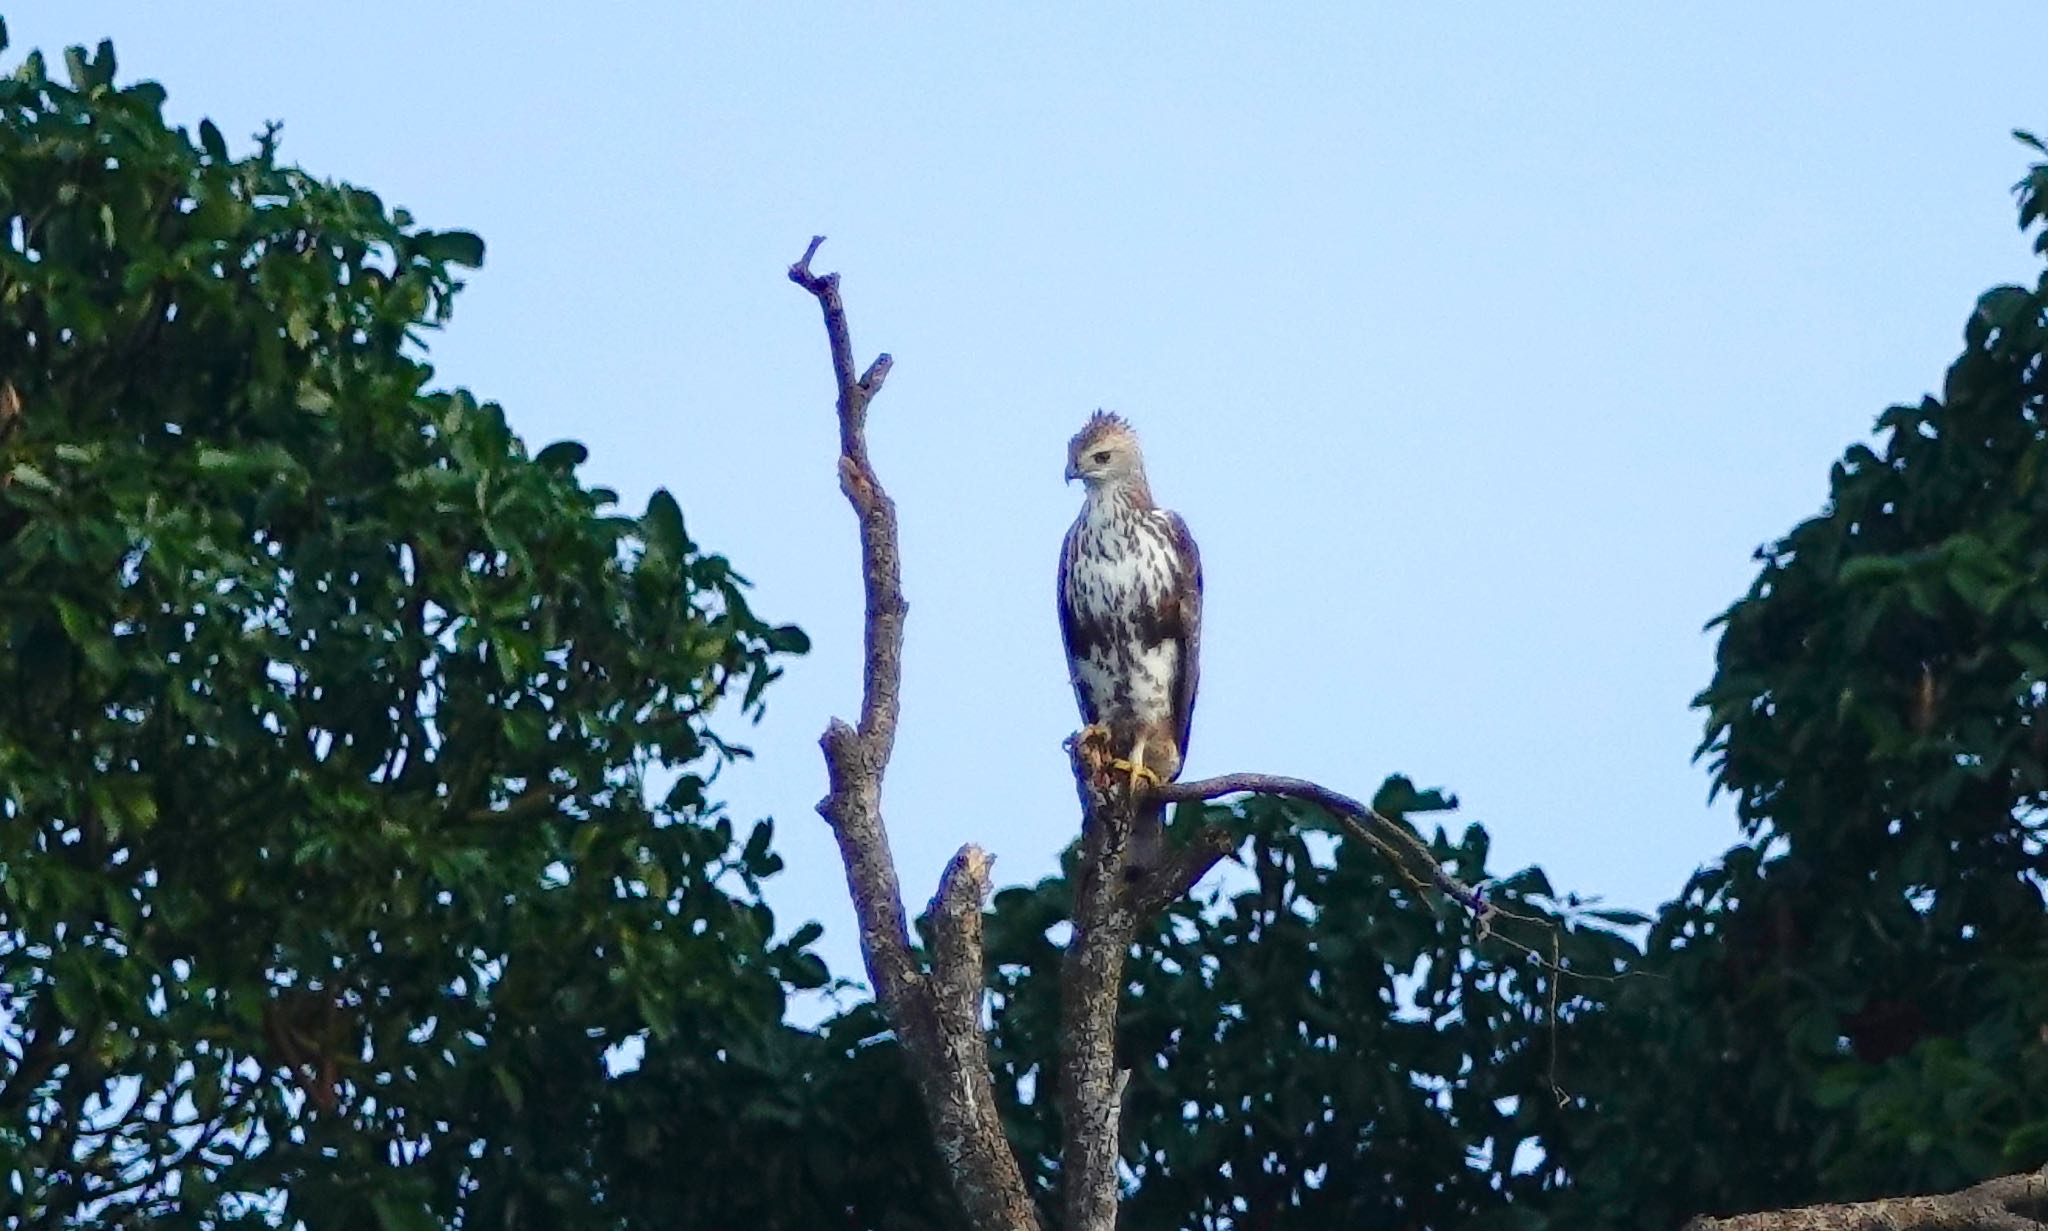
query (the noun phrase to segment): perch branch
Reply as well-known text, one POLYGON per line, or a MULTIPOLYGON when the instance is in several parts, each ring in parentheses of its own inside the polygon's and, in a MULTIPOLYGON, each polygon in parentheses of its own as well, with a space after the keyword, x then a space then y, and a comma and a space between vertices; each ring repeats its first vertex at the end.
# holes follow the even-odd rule
POLYGON ((858 378, 837 274, 814 275, 809 265, 824 237, 815 237, 788 277, 817 300, 823 313, 837 388, 840 484, 858 519, 865 601, 863 695, 857 726, 834 718, 822 738, 830 791, 817 807, 836 837, 859 922, 863 960, 884 1014, 899 1039, 963 1208, 976 1231, 1038 1231, 1037 1216, 999 1119, 978 1015, 982 987, 981 910, 988 886, 987 859, 976 847, 963 848, 941 881, 935 920, 939 928, 935 970, 928 979, 912 949, 902 896, 881 812, 881 785, 893 747, 899 711, 904 617, 896 512, 869 459, 865 434, 867 408, 884 383, 892 361, 884 353, 858 378))
POLYGON ((1073 1231, 1114 1231, 1117 1212, 1120 1108, 1124 1085, 1115 1064, 1115 1034, 1127 956, 1136 930, 1135 902, 1124 881, 1137 798, 1130 793, 1108 790, 1079 740, 1068 743, 1083 803, 1082 852, 1077 871, 1070 935, 1062 965, 1059 1099, 1063 1123, 1061 1160, 1063 1227, 1073 1231))
POLYGON ((2048 1231, 2048 1168, 2038 1172, 2000 1177, 1955 1192, 1933 1196, 1898 1197, 1851 1204, 1836 1204, 1718 1218, 1698 1217, 1687 1223, 1683 1231, 2048 1231))
POLYGON ((1120 1112, 1129 1073, 1116 1065, 1116 1030, 1127 958, 1139 925, 1183 895, 1236 845, 1226 829, 1206 826, 1191 843, 1134 884, 1126 875, 1136 813, 1147 797, 1119 787, 1105 771, 1105 750, 1078 735, 1067 743, 1082 811, 1082 847, 1077 869, 1069 938, 1062 967, 1059 1096, 1062 1119, 1062 1226, 1073 1231, 1114 1231, 1119 1193, 1120 1112))

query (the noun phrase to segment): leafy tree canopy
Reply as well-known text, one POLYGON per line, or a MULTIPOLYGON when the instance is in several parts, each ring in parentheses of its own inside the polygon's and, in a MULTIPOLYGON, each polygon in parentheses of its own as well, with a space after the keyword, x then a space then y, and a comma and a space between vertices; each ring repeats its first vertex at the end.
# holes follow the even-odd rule
MULTIPOLYGON (((1832 470, 1826 507, 1763 551, 1755 584, 1722 617, 1716 676, 1701 696, 1716 787, 1732 794, 1748 841, 1697 875, 1659 917, 1640 968, 1658 977, 1627 982, 1608 1017, 1610 1072, 1595 1115, 1557 1149, 1587 1200, 1575 1225, 1676 1225, 1685 1215, 1949 1189, 2048 1160, 2048 917, 2042 908, 2048 863, 2048 521, 2048 372, 2048 278, 1986 291, 1963 324, 1964 346, 1937 396, 1883 413, 1877 443, 1852 445, 1832 470)), ((2020 225, 2048 257, 2048 163, 2036 163, 2017 187, 2020 225)))
MULTIPOLYGON (((529 455, 496 406, 434 389, 420 350, 483 245, 278 162, 274 132, 237 158, 213 127, 171 128, 154 84, 117 85, 108 47, 69 54, 65 85, 31 54, 0 91, 0 997, 0 1206, 37 1224, 543 1226, 951 1227, 959 1221, 892 1045, 871 1005, 807 1032, 782 1024, 787 991, 826 983, 809 926, 779 944, 757 883, 779 867, 766 824, 739 835, 706 793, 733 748, 711 724, 719 703, 750 713, 801 633, 756 618, 730 565, 692 542, 665 492, 634 517, 575 476, 585 450, 563 441, 529 455), (630 1039, 645 1047, 637 1070, 612 1075, 605 1058, 630 1039)), ((1483 925, 1432 899, 1376 853, 1325 839, 1314 811, 1273 799, 1192 810, 1235 828, 1249 873, 1169 912, 1135 954, 1124 1024, 1132 1227, 1674 1227, 1690 1214, 1951 1187, 2048 1158, 2048 486, 2048 278, 1982 296, 1940 397, 1893 410, 1834 468, 1827 507, 1764 551, 1752 590, 1725 613, 1703 747, 1745 837, 1650 920, 1641 953, 1616 931, 1646 920, 1587 909, 1530 869, 1487 886, 1502 915, 1483 925)), ((1047 1197, 1055 1185, 1058 942, 1071 891, 1065 876, 999 893, 987 925, 999 1091, 1026 1173, 1047 1197)), ((1486 836, 1476 825, 1431 847, 1464 880, 1485 879, 1486 836)), ((2048 257, 2048 160, 2020 184, 2020 222, 2048 257)), ((1450 802, 1391 778, 1374 803, 1393 817, 1428 816, 1450 802)))
MULTIPOLYGON (((716 1072, 723 1088, 771 1072, 786 989, 823 983, 809 928, 779 945, 754 882, 777 867, 765 825, 739 836, 705 794, 732 747, 709 724, 720 703, 756 710, 779 656, 805 649, 801 633, 757 618, 728 562, 693 543, 666 492, 633 517, 575 476, 586 450, 566 441, 529 455, 497 406, 431 388, 420 344, 484 249, 473 234, 427 229, 367 191, 322 181, 278 161, 274 131, 239 158, 210 123, 192 133, 166 125, 156 84, 117 85, 112 48, 69 53, 67 83, 31 53, 0 86, 0 922, 0 1203, 33 1222, 221 1226, 283 1214, 315 1226, 607 1226, 619 1168, 656 1135, 635 1082, 606 1080, 607 1049, 648 1037, 653 1070, 716 1072)), ((744 1167, 703 1136, 691 1167, 712 1177, 744 1167)))
MULTIPOLYGON (((1553 1186, 1560 1178, 1525 1155, 1585 1102, 1571 1093, 1585 1066, 1568 1048, 1575 1022, 1600 1010, 1599 994, 1636 951, 1611 926, 1639 920, 1556 896, 1541 871, 1530 869, 1486 884, 1497 914, 1484 925, 1366 845, 1330 839, 1333 826, 1316 808, 1273 797, 1227 806, 1182 807, 1174 829, 1223 822, 1240 836, 1239 859, 1250 872, 1175 905, 1136 949, 1120 1035, 1130 1076, 1124 1113, 1124 1155, 1137 1186, 1122 1216, 1135 1229, 1471 1226, 1553 1186)), ((1048 1100, 1057 1058, 1059 952, 1053 941, 1072 895, 1066 876, 998 893, 987 935, 996 998, 996 1050, 1013 1129, 1045 1192, 1057 1182, 1057 1111, 1048 1100)), ((1486 881, 1488 836, 1474 824, 1455 841, 1439 828, 1428 845, 1435 860, 1463 880, 1486 881)), ((1449 797, 1393 777, 1375 795, 1374 809, 1398 823, 1453 807, 1449 797)))
MULTIPOLYGON (((1258 887, 1200 908, 1185 903, 1138 959, 1125 1024, 1133 1071, 1125 1125, 1133 1226, 1349 1226, 1676 1227, 1692 1215, 1951 1189, 2048 1160, 2048 637, 2048 277, 1981 296, 1940 397, 1885 412, 1878 446, 1853 445, 1833 470, 1828 506, 1761 553, 1757 582, 1724 616, 1716 675, 1701 697, 1715 786, 1734 795, 1746 840, 1694 877, 1634 947, 1604 927, 1645 921, 1558 902, 1535 869, 1488 887, 1518 915, 1486 934, 1410 892, 1377 855, 1305 841, 1315 817, 1278 801, 1253 801, 1230 812, 1258 887), (1567 975, 1552 970, 1540 921, 1554 930, 1567 975)), ((1043 933, 1064 916, 1064 881, 999 894, 988 937, 998 969, 998 1032, 1018 1124, 1045 1186, 1055 1182, 1050 1115, 1036 1088, 1052 1070, 1056 949, 1043 933)), ((2048 162, 2032 167, 2018 189, 2020 224, 2048 257, 2048 162)), ((1483 831, 1435 851, 1464 878, 1485 876, 1483 831)), ((1398 815, 1443 805, 1393 779, 1377 803, 1398 815)))

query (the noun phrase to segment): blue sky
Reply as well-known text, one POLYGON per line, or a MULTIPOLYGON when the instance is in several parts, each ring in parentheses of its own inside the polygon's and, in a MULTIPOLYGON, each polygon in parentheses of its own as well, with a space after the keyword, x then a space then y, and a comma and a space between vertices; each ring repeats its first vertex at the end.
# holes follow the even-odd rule
POLYGON ((1367 793, 1390 771, 1451 788, 1494 835, 1498 870, 1540 862, 1558 887, 1651 908, 1736 836, 1692 756, 1713 646, 1700 627, 1748 585, 1752 550, 1820 507, 1829 462, 1887 406, 1937 387, 1976 293, 2035 273, 2006 192, 2026 161, 2007 130, 2048 124, 2038 64, 2048 13, 2039 3, 1622 5, 956 6, 938 14, 889 5, 490 5, 181 6, 66 0, 11 6, 13 51, 114 37, 125 77, 164 81, 177 119, 212 117, 231 138, 281 118, 286 157, 488 241, 489 255, 433 351, 441 379, 500 401, 531 446, 570 436, 592 446, 586 476, 640 502, 658 484, 676 491, 694 534, 753 578, 762 613, 806 627, 817 647, 772 690, 754 761, 722 780, 736 817, 776 816, 788 869, 769 894, 786 927, 818 917, 835 971, 858 971, 837 855, 811 808, 825 786, 816 735, 857 703, 860 598, 852 520, 835 486, 829 372, 815 305, 782 275, 814 231, 830 235, 818 265, 842 271, 858 349, 897 357, 871 429, 876 463, 900 503, 911 608, 903 728, 885 799, 907 894, 919 906, 954 847, 982 842, 1006 883, 1045 875, 1077 820, 1060 740, 1075 727, 1051 592, 1058 542, 1080 499, 1061 479, 1065 439, 1095 406, 1123 411, 1143 433, 1155 493, 1193 525, 1208 571, 1203 685, 1188 773, 1268 769, 1367 793))

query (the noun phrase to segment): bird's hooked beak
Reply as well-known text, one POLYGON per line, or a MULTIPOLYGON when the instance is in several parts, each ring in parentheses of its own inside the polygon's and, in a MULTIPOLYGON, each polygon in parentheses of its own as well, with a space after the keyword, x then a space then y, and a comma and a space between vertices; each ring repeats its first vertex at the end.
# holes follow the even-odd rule
POLYGON ((1070 459, 1065 470, 1065 480, 1069 483, 1081 477, 1080 472, 1075 462, 1070 459))

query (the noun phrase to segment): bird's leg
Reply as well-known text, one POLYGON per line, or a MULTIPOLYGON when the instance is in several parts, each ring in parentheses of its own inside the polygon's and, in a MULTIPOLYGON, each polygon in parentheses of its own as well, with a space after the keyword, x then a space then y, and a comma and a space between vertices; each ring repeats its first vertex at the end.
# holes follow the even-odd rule
POLYGON ((1110 768, 1129 771, 1129 790, 1132 795, 1137 795, 1141 782, 1156 787, 1161 781, 1158 774, 1145 765, 1143 757, 1146 741, 1141 735, 1134 745, 1129 760, 1113 759, 1109 762, 1110 768))

